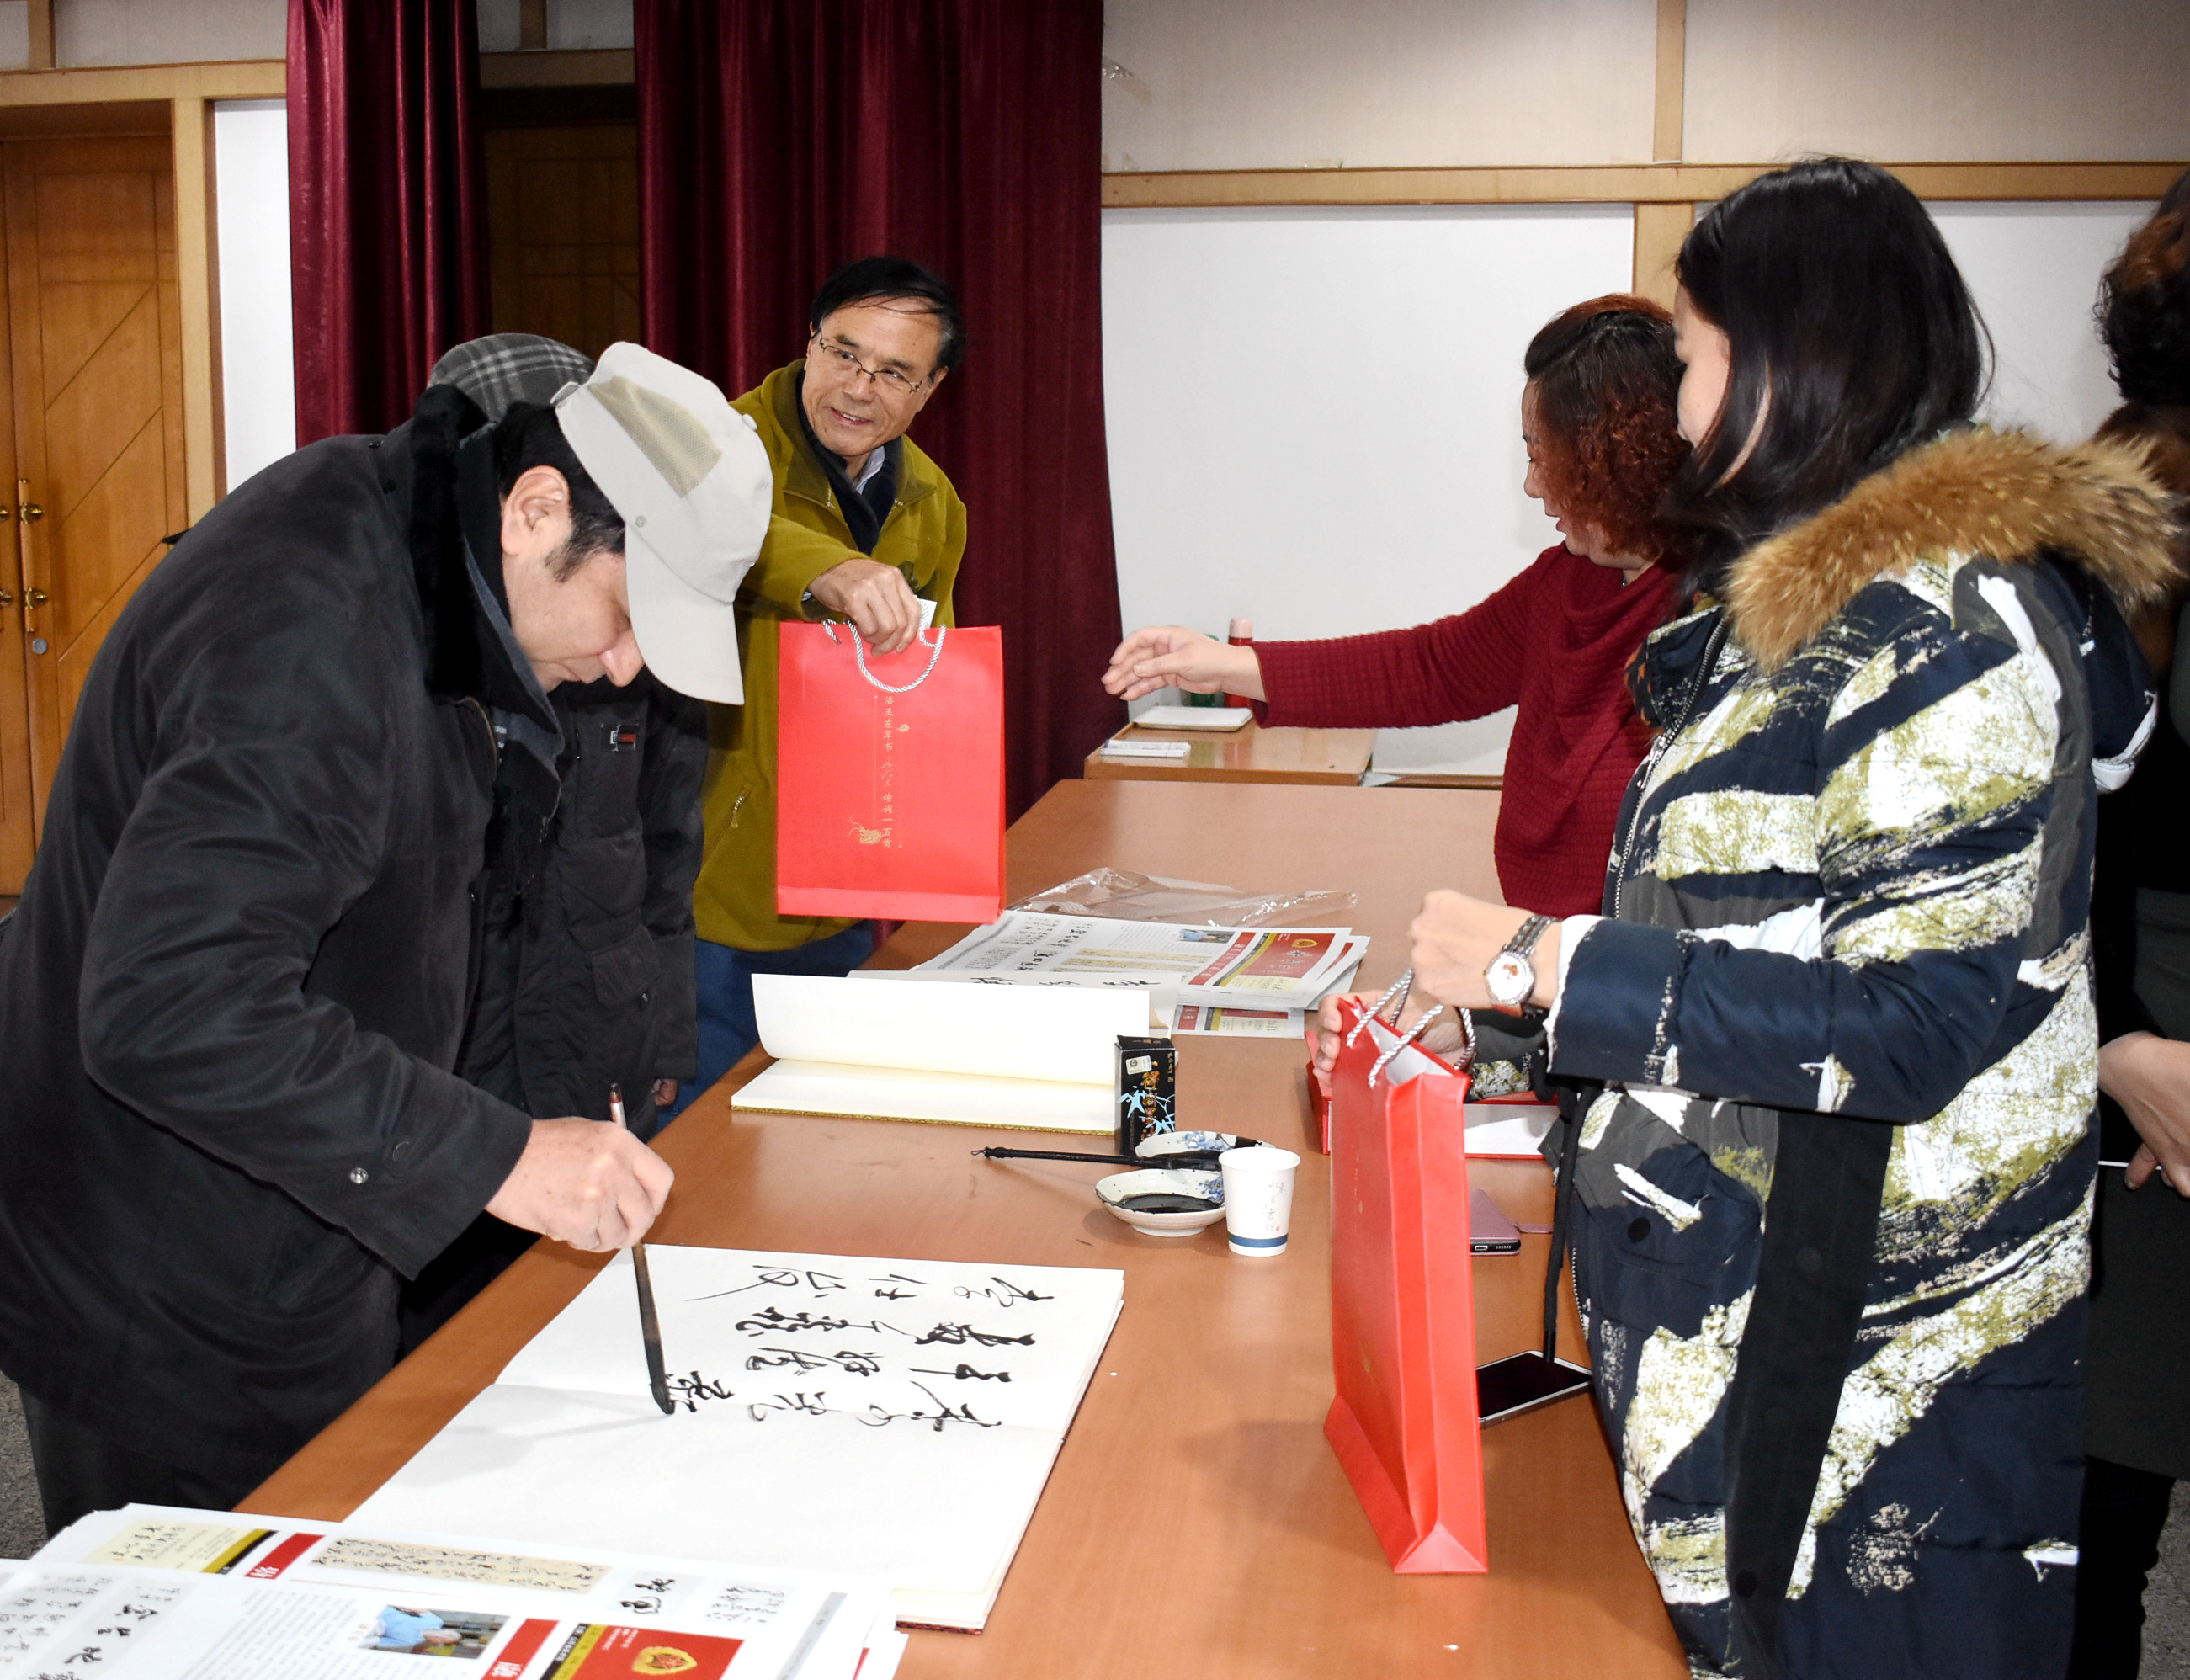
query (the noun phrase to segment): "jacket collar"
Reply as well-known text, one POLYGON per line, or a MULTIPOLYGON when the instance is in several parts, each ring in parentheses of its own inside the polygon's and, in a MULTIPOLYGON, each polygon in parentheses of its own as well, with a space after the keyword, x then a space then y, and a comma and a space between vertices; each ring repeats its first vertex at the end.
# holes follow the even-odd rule
POLYGON ((2071 446, 2056 446, 2028 433, 1971 428, 1918 446, 1860 482, 1835 504, 1760 543, 1734 565, 1727 588, 1727 610, 1737 644, 1765 671, 1776 669, 1814 638, 1872 581, 1902 572, 1923 557, 1981 553, 2006 564, 2032 564, 2046 551, 2060 554, 2094 576, 2128 613, 2160 600, 2177 578, 2169 549, 2177 533, 2170 497, 2148 470, 2145 445, 2103 439, 2071 446))
POLYGON ((1724 614, 1721 604, 1707 596, 1699 596, 1688 610, 1650 633, 1626 668, 1625 683, 1639 716, 1654 729, 1663 732, 1673 729, 1686 709, 1695 684, 1710 680, 1711 652, 1724 614))
MULTIPOLYGON (((826 472, 807 444, 808 429, 798 403, 798 378, 803 362, 793 362, 769 375, 763 386, 766 400, 777 427, 791 443, 790 463, 784 477, 783 492, 825 508, 832 507, 834 497, 826 472)), ((906 439, 899 460, 896 508, 908 507, 925 498, 937 488, 937 478, 928 470, 926 457, 906 439)))

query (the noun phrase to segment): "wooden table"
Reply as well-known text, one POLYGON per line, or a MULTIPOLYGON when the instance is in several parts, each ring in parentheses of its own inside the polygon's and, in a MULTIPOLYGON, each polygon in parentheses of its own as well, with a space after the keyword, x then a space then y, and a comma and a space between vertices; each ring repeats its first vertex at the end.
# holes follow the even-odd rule
MULTIPOLYGON (((764 1064, 757 1053, 682 1116, 660 1142, 678 1181, 655 1236, 670 1242, 1125 1269, 1125 1308, 984 1635, 915 1633, 905 1680, 1387 1680, 1579 1676, 1675 1680, 1686 1673, 1652 1581, 1629 1535, 1592 1407, 1578 1399, 1495 1426, 1484 1434, 1490 1574, 1395 1576, 1320 1432, 1329 1400, 1328 1178, 1309 1143, 1300 1047, 1287 1042, 1186 1038, 1180 1062, 1181 1111, 1195 1125, 1261 1136, 1303 1152, 1289 1253, 1268 1262, 1231 1257, 1219 1227, 1186 1240, 1143 1237, 1098 1209, 1089 1189, 1102 1166, 978 1161, 970 1150, 1024 1133, 730 1113, 728 1093, 764 1064)), ((1375 937, 1363 983, 1387 984, 1404 961, 1399 935, 1426 888, 1443 883, 1494 895, 1489 845, 1497 796, 1475 792, 1081 781, 1060 784, 1012 831, 1011 893, 1021 895, 1101 863, 1267 889, 1352 885, 1360 896, 1352 922, 1375 937)), ((542 1244, 249 1498, 246 1509, 338 1520, 423 1445, 583 1285, 600 1260, 542 1244)), ((1474 1262, 1479 1359, 1535 1345, 1546 1239, 1528 1236, 1522 1255, 1474 1262)), ((1479 1162, 1474 1177, 1521 1223, 1548 1223, 1549 1174, 1535 1163, 1479 1162)), ((933 955, 961 930, 913 923, 877 959, 895 967, 933 955)))
POLYGON ((1251 720, 1237 730, 1225 731, 1144 729, 1131 724, 1113 738, 1138 741, 1177 741, 1188 742, 1191 749, 1186 759, 1162 760, 1106 758, 1099 747, 1086 758, 1082 774, 1086 779, 1171 781, 1258 782, 1354 786, 1369 767, 1376 733, 1371 729, 1264 729, 1251 720))

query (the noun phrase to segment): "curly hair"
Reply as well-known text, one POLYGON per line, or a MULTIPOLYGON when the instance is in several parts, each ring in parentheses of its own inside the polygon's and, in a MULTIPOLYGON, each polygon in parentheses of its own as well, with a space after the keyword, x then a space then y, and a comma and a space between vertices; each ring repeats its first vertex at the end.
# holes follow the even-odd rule
POLYGON ((1524 371, 1534 390, 1542 472, 1555 497, 1578 517, 1602 531, 1614 551, 1660 562, 1685 563, 1696 541, 1694 533, 1663 516, 1668 486, 1689 453, 1677 431, 1676 403, 1682 375, 1670 312, 1646 298, 1612 293, 1574 305, 1538 332, 1524 355, 1524 371))
POLYGON ((2160 406, 2190 406, 2190 172, 2186 172, 2169 190, 2153 216, 2131 236, 2121 254, 2102 276, 2097 317, 2120 393, 2126 400, 2160 406))

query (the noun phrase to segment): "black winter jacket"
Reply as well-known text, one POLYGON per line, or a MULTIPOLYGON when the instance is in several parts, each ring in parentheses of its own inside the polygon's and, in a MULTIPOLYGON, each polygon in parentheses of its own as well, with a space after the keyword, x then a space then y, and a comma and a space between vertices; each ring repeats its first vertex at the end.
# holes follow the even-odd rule
POLYGON ((605 682, 559 685, 548 695, 563 731, 559 801, 530 878, 517 881, 511 863, 490 867, 480 981, 459 1070, 491 1092, 542 1118, 576 1115, 608 1121, 610 1086, 621 1085, 631 1124, 644 1137, 655 1130, 652 1084, 660 1078, 689 1081, 697 1070, 692 890, 701 854, 701 785, 708 755, 705 706, 665 688, 647 673, 626 689, 605 682))
POLYGON ((255 1478, 275 1468, 387 1370, 394 1354, 396 1286, 462 1232, 510 1172, 530 1136, 527 1117, 453 1075, 471 980, 474 903, 496 747, 477 701, 432 695, 421 586, 406 539, 414 471, 409 427, 381 439, 337 438, 306 448, 237 490, 184 537, 128 604, 92 666, 54 787, 39 852, 18 911, 0 933, 0 1369, 47 1404, 128 1447, 203 1474, 255 1478))

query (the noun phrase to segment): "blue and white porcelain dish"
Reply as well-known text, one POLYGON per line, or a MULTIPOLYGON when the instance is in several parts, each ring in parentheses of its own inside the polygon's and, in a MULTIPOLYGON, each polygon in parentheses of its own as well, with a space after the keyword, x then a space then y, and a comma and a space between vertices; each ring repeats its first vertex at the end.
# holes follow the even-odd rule
POLYGON ((1134 1150, 1138 1158, 1155 1163, 1168 1155, 1193 1152, 1219 1152, 1244 1141, 1231 1134, 1204 1131, 1176 1131, 1153 1134, 1143 1139, 1134 1150))
POLYGON ((1143 1234, 1157 1236, 1188 1236, 1223 1218, 1223 1176, 1216 1171, 1146 1168, 1109 1175, 1099 1180, 1095 1186, 1099 1202, 1116 1217, 1143 1234))

